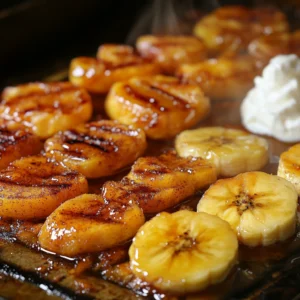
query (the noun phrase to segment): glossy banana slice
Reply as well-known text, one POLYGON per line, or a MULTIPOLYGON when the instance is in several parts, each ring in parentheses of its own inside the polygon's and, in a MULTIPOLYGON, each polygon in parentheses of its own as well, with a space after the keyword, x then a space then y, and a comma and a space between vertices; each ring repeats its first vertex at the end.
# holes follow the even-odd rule
POLYGON ((280 177, 260 172, 247 172, 239 175, 233 178, 219 180, 207 190, 198 204, 197 211, 216 215, 228 222, 236 233, 240 242, 248 246, 267 246, 277 242, 286 240, 294 234, 296 225, 296 216, 298 197, 296 190, 290 182, 280 177))
POLYGON ((57 163, 50 162, 46 157, 40 156, 30 156, 13 162, 5 169, 0 172, 0 217, 24 220, 33 219, 41 219, 46 217, 57 207, 63 202, 69 199, 77 196, 88 191, 88 185, 86 179, 81 175, 76 172, 64 167, 57 163))
POLYGON ((284 178, 293 184, 299 196, 300 196, 300 144, 296 144, 287 151, 282 153, 280 157, 277 175, 283 178, 284 178))
POLYGON ((28 128, 33 133, 43 139, 48 137, 61 130, 68 129, 89 120, 92 114, 92 105, 90 96, 85 90, 74 87, 72 84, 66 82, 46 83, 38 82, 40 83, 32 83, 6 88, 3 93, 2 105, 0 105, 0 118, 6 121, 8 128, 14 127, 20 125, 28 128))
POLYGON ((201 40, 191 36, 164 36, 146 35, 142 36, 137 40, 136 45, 138 51, 142 56, 159 64, 166 73, 171 74, 177 69, 177 67, 183 63, 196 63, 207 58, 206 48, 201 40))
POLYGON ((45 143, 45 147, 46 155, 52 157, 57 161, 62 162, 64 165, 81 173, 88 178, 94 178, 112 175, 116 173, 126 166, 134 162, 138 157, 142 155, 145 150, 147 145, 146 141, 146 137, 143 131, 139 129, 134 129, 133 127, 120 124, 117 122, 109 120, 98 121, 80 125, 71 130, 61 132, 50 138, 45 143))
POLYGON ((180 294, 202 290, 208 286, 223 281, 237 261, 237 255, 238 243, 235 234, 230 227, 228 223, 215 216, 204 213, 199 213, 183 210, 172 214, 163 212, 144 224, 137 233, 129 250, 130 262, 131 269, 136 276, 146 281, 159 290, 172 293, 180 294))
POLYGON ((13 131, 12 130, 8 130, 4 128, 0 128, 0 169, 4 169, 12 162, 22 157, 37 154, 42 150, 43 146, 41 142, 38 137, 21 129, 13 131))
POLYGON ((228 129, 221 127, 207 127, 198 129, 185 131, 178 135, 175 142, 176 151, 180 156, 185 157, 192 156, 205 158, 216 167, 218 175, 222 177, 231 177, 243 172, 260 170, 262 168, 268 163, 268 142, 264 139, 241 130, 232 129, 228 129))
POLYGON ((238 57, 232 56, 234 57, 224 57, 216 59, 211 59, 195 64, 184 64, 178 68, 176 74, 182 81, 197 85, 202 89, 207 96, 214 100, 242 100, 250 89, 253 87, 253 80, 260 72, 255 62, 251 57, 245 56, 238 57))
POLYGON ((146 214, 157 213, 168 208, 172 207, 198 191, 208 186, 212 183, 216 181, 216 171, 214 167, 210 165, 207 161, 199 158, 181 158, 171 151, 156 157, 143 157, 138 159, 133 166, 129 174, 120 182, 107 182, 103 187, 104 198, 114 199, 116 193, 122 193, 128 197, 133 194, 136 198, 136 201, 146 214))
POLYGON ((110 118, 117 120, 124 124, 132 124, 145 130, 147 136, 153 139, 165 139, 173 137, 181 131, 194 125, 207 116, 210 109, 210 103, 209 99, 205 97, 201 89, 194 85, 181 83, 179 80, 173 77, 159 76, 147 77, 135 77, 125 82, 116 83, 111 89, 106 99, 105 104, 106 112, 110 118))
POLYGON ((234 53, 246 50, 248 44, 255 38, 263 34, 267 35, 276 32, 285 32, 289 30, 289 26, 286 18, 284 14, 275 8, 264 8, 262 7, 251 9, 241 6, 225 6, 217 9, 200 20, 196 25, 194 29, 194 34, 198 37, 202 39, 210 51, 211 55, 234 53))
POLYGON ((112 85, 116 82, 126 80, 134 76, 139 76, 152 75, 160 73, 160 67, 156 64, 146 60, 137 55, 132 47, 124 45, 119 45, 105 44, 100 47, 97 54, 97 58, 87 57, 80 57, 73 59, 70 66, 69 77, 70 80, 74 85, 85 88, 90 92, 99 93, 107 93, 112 85))
POLYGON ((121 244, 133 237, 144 222, 144 216, 142 210, 129 198, 116 197, 113 201, 104 201, 100 195, 85 194, 65 202, 60 206, 48 217, 39 234, 39 240, 41 247, 58 254, 73 257, 83 253, 98 252, 121 244))

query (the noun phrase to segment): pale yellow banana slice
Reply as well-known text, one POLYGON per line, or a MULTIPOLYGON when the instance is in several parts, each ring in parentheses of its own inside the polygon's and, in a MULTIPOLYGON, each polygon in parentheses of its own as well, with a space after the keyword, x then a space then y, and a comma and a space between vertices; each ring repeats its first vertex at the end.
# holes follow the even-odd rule
POLYGON ((215 216, 204 213, 196 213, 191 211, 183 210, 172 214, 163 212, 144 224, 137 233, 129 250, 130 264, 133 273, 140 278, 148 282, 156 288, 163 291, 182 294, 188 292, 192 292, 201 290, 212 284, 217 283, 225 279, 232 267, 236 262, 238 245, 237 238, 228 223, 215 216))
POLYGON ((59 207, 48 217, 39 234, 39 240, 41 247, 58 254, 73 257, 83 253, 97 252, 119 245, 133 237, 144 222, 144 216, 142 211, 134 201, 130 198, 125 198, 117 194, 113 201, 103 200, 101 195, 85 194, 65 202, 59 207))
POLYGON ((198 212, 204 212, 218 216, 229 223, 237 235, 240 242, 248 246, 267 246, 277 242, 285 240, 293 235, 295 231, 297 203, 298 196, 296 191, 292 184, 283 178, 261 172, 248 172, 239 175, 233 178, 219 180, 208 189, 200 200, 197 209, 198 212))
POLYGON ((260 170, 262 168, 268 163, 268 144, 266 140, 241 130, 222 128, 224 127, 207 127, 198 129, 185 131, 178 135, 175 142, 176 150, 180 156, 185 157, 190 156, 201 157, 206 159, 216 166, 218 175, 222 177, 231 177, 243 172, 260 170))
POLYGON ((280 157, 277 175, 284 178, 293 184, 299 196, 300 194, 300 144, 296 144, 287 151, 282 153, 280 157))

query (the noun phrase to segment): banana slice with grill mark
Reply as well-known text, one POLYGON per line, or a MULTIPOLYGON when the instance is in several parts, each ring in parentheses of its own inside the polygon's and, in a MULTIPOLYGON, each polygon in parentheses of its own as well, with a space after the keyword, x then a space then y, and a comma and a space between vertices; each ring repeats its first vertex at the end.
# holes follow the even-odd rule
POLYGON ((92 114, 92 105, 90 96, 84 89, 80 89, 67 82, 45 83, 32 83, 6 88, 3 93, 2 105, 0 105, 0 116, 6 123, 9 128, 14 128, 20 125, 25 126, 30 131, 41 138, 47 138, 59 131, 68 129, 89 120, 92 114))
POLYGON ((125 124, 132 124, 145 130, 147 136, 153 139, 164 139, 173 137, 181 131, 194 125, 208 115, 210 108, 210 103, 209 99, 205 97, 201 89, 194 85, 184 84, 174 77, 158 76, 151 76, 147 77, 136 77, 124 82, 115 83, 105 101, 105 109, 110 118, 117 120, 125 124))
POLYGON ((201 40, 191 36, 175 36, 167 35, 163 36, 145 35, 137 39, 136 46, 138 51, 142 56, 146 58, 154 61, 159 64, 166 73, 171 74, 175 71, 177 67, 183 63, 196 63, 203 60, 207 58, 206 48, 201 40))
POLYGON ((199 213, 183 210, 172 214, 163 212, 144 224, 137 233, 129 250, 130 262, 131 269, 136 276, 148 282, 156 288, 162 291, 178 294, 182 294, 202 290, 208 286, 223 281, 237 261, 237 255, 238 243, 235 234, 230 227, 228 223, 215 216, 204 213, 199 213))
POLYGON ((57 161, 62 162, 64 165, 81 173, 88 178, 94 178, 112 175, 116 173, 126 166, 134 162, 138 157, 142 155, 145 150, 147 145, 146 140, 146 136, 142 130, 133 128, 132 126, 127 126, 111 120, 103 120, 80 125, 73 129, 59 133, 45 142, 45 147, 46 155, 53 158, 57 161))
POLYGON ((288 151, 283 152, 280 157, 277 175, 283 178, 284 178, 293 184, 299 196, 300 196, 300 144, 297 144, 292 147, 288 149, 288 151))
POLYGON ((63 202, 69 199, 77 196, 88 191, 88 185, 86 179, 81 175, 76 172, 64 167, 57 163, 50 162, 46 157, 40 156, 31 156, 17 160, 12 163, 5 169, 0 172, 0 217, 24 220, 33 219, 42 219, 46 217, 57 207, 63 202))
POLYGON ((277 242, 285 240, 293 235, 295 231, 298 196, 296 191, 292 184, 283 178, 261 172, 249 172, 238 175, 234 178, 219 180, 208 189, 200 200, 197 209, 198 212, 204 212, 218 216, 229 223, 237 235, 240 242, 248 246, 267 246, 277 242))
POLYGON ((104 44, 98 49, 97 58, 87 57, 80 57, 73 59, 70 66, 69 77, 70 81, 75 85, 85 88, 90 92, 99 93, 107 93, 112 85, 116 82, 126 80, 134 76, 141 76, 159 74, 160 72, 160 67, 156 64, 144 59, 136 54, 132 47, 125 45, 104 44))
POLYGON ((183 157, 191 156, 200 157, 206 159, 216 166, 218 175, 224 177, 231 177, 243 172, 260 170, 262 168, 267 164, 269 155, 268 152, 268 142, 264 139, 241 130, 232 129, 228 129, 221 127, 207 127, 198 129, 185 131, 178 135, 175 142, 176 152, 183 157))
POLYGON ((85 194, 65 202, 60 206, 48 217, 39 234, 39 241, 41 246, 46 249, 62 255, 73 257, 83 253, 98 252, 119 245, 133 237, 144 222, 144 216, 142 211, 133 200, 117 195, 113 201, 104 200, 101 195, 85 194))

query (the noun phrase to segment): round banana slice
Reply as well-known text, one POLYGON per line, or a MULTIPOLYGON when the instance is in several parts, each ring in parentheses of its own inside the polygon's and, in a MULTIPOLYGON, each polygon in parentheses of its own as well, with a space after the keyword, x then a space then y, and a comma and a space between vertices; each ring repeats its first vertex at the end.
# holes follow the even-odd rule
POLYGON ((52 135, 61 130, 65 130, 89 120, 92 114, 92 103, 89 94, 84 90, 78 88, 67 82, 45 83, 32 83, 6 88, 3 93, 2 105, 0 105, 0 117, 6 121, 8 128, 13 128, 17 125, 24 126, 33 133, 42 139, 47 138, 52 135))
POLYGON ((177 67, 183 63, 195 63, 207 58, 206 48, 201 40, 191 36, 172 36, 168 35, 160 36, 148 35, 144 35, 137 39, 136 45, 138 52, 144 57, 148 59, 153 60, 160 65, 165 72, 171 74, 175 71, 177 67))
POLYGON ((61 132, 50 138, 45 143, 45 149, 47 157, 52 157, 57 161, 62 162, 64 165, 81 173, 88 178, 94 178, 112 175, 116 173, 126 166, 134 162, 138 157, 142 155, 147 146, 146 137, 143 131, 139 129, 135 129, 131 126, 122 125, 115 121, 107 120, 98 121, 80 125, 71 130, 61 132))
POLYGON ((87 57, 80 57, 73 59, 70 66, 69 77, 70 80, 74 85, 85 88, 90 92, 103 94, 108 92, 111 86, 116 82, 126 80, 134 76, 142 76, 158 74, 160 73, 160 68, 158 64, 150 62, 137 55, 132 47, 124 45, 117 45, 105 44, 100 47, 97 54, 97 58, 87 57))
POLYGON ((287 151, 282 153, 280 157, 277 175, 283 178, 284 178, 293 184, 299 196, 300 196, 300 144, 296 144, 287 151))
POLYGON ((121 244, 133 237, 144 222, 144 216, 142 211, 135 203, 132 197, 126 198, 117 195, 113 201, 103 200, 101 195, 85 194, 65 202, 54 211, 47 219, 40 231, 39 236, 39 242, 42 248, 56 253, 62 255, 73 257, 83 253, 98 252, 121 244))
POLYGON ((298 197, 296 190, 291 183, 284 179, 274 175, 270 175, 262 172, 247 172, 239 175, 233 178, 219 180, 208 189, 200 200, 196 210, 199 212, 204 212, 215 215, 228 222, 237 235, 240 242, 248 246, 267 246, 285 240, 294 234, 296 225, 296 217, 298 197))
POLYGON ((144 224, 137 233, 129 250, 130 264, 133 273, 140 278, 148 282, 156 288, 162 291, 181 294, 189 292, 193 292, 205 289, 209 285, 215 284, 224 280, 237 260, 237 255, 238 243, 235 234, 230 227, 228 223, 215 216, 204 213, 198 213, 186 210, 182 210, 172 214, 163 212, 144 224))
POLYGON ((148 77, 135 77, 125 82, 120 82, 113 85, 106 99, 105 104, 106 112, 110 118, 117 120, 124 124, 128 125, 132 124, 145 130, 147 136, 153 139, 165 139, 173 137, 181 131, 194 125, 207 116, 210 110, 210 103, 209 99, 205 97, 202 91, 198 86, 189 84, 184 84, 174 77, 158 76, 150 76, 148 77))
POLYGON ((63 202, 69 199, 77 196, 88 191, 88 185, 86 179, 81 175, 57 163, 50 162, 46 157, 40 156, 30 156, 13 162, 5 169, 0 172, 0 217, 24 220, 33 219, 41 219, 46 217, 57 207, 63 202))
POLYGON ((231 177, 243 172, 260 170, 262 168, 267 164, 269 155, 268 154, 268 143, 265 139, 249 134, 245 131, 220 127, 208 127, 198 129, 185 131, 178 135, 175 142, 176 152, 183 157, 191 156, 204 158, 216 166, 218 175, 222 177, 231 177))

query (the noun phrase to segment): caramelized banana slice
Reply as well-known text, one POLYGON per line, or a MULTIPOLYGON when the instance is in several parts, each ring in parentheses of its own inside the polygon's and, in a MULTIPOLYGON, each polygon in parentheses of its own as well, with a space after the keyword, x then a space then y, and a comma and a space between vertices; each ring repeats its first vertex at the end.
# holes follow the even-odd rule
POLYGON ((205 160, 191 157, 183 158, 178 157, 172 150, 157 157, 146 157, 140 158, 136 161, 127 177, 123 178, 122 182, 106 182, 103 187, 103 197, 109 200, 114 199, 116 194, 122 193, 123 198, 136 197, 136 200, 145 213, 157 213, 173 206, 216 181, 216 169, 205 160))
POLYGON ((72 84, 65 82, 57 82, 55 83, 32 83, 6 88, 3 93, 2 105, 0 107, 0 117, 4 119, 7 123, 8 128, 13 128, 19 125, 25 126, 33 133, 43 139, 48 137, 61 130, 65 130, 89 120, 92 114, 92 108, 91 99, 88 93, 83 89, 76 88, 72 84))
POLYGON ((17 130, 13 131, 2 128, 0 128, 0 169, 6 168, 10 163, 22 157, 37 154, 42 150, 43 146, 41 142, 38 137, 34 135, 23 130, 17 130))
POLYGON ((177 67, 183 63, 195 63, 207 58, 206 48, 203 43, 203 42, 196 38, 191 36, 163 36, 145 35, 147 36, 142 36, 137 40, 136 45, 137 49, 142 56, 148 59, 153 60, 160 65, 165 72, 171 74, 175 71, 177 67))
POLYGON ((104 201, 101 195, 85 194, 65 202, 59 207, 48 217, 39 234, 39 240, 41 247, 59 254, 71 257, 84 253, 97 252, 119 245, 132 238, 143 224, 145 220, 142 211, 134 201, 129 198, 124 198, 116 196, 113 201, 104 201))
POLYGON ((31 156, 16 161, 11 164, 5 169, 0 172, 0 217, 25 220, 32 219, 41 219, 46 217, 57 207, 66 200, 77 196, 88 191, 88 185, 86 179, 81 175, 57 163, 50 162, 46 157, 40 156, 31 156))
POLYGON ((198 84, 203 90, 205 94, 212 99, 216 100, 219 99, 242 99, 253 86, 253 79, 259 72, 253 60, 248 57, 234 57, 230 58, 211 59, 195 64, 186 64, 181 66, 177 71, 177 76, 181 78, 183 82, 188 82, 192 84, 198 84))
POLYGON ((102 45, 99 49, 97 55, 97 59, 89 57, 79 57, 72 60, 70 67, 69 78, 72 83, 78 86, 86 88, 88 91, 96 93, 106 93, 115 82, 126 80, 134 76, 154 75, 160 73, 160 67, 156 64, 148 61, 138 56, 132 47, 124 45, 112 45, 102 45))
POLYGON ((45 144, 45 150, 48 156, 52 157, 57 161, 61 162, 68 167, 76 170, 89 178, 94 178, 111 175, 117 172, 124 167, 134 162, 146 150, 146 137, 143 131, 139 129, 135 129, 131 126, 122 125, 115 121, 107 120, 95 122, 80 125, 74 129, 58 133, 53 137, 47 140, 45 144))
POLYGON ((106 111, 110 118, 117 120, 125 124, 133 124, 145 130, 147 136, 154 139, 160 139, 171 138, 181 131, 194 125, 204 118, 208 113, 210 109, 210 103, 209 99, 205 97, 201 89, 195 85, 187 84, 183 84, 177 79, 173 77, 159 76, 147 77, 135 77, 125 82, 116 83, 111 89, 106 99, 105 106, 106 111))
POLYGON ((203 18, 197 23, 194 29, 194 34, 198 37, 202 39, 212 55, 244 51, 252 40, 263 34, 267 35, 276 32, 285 32, 289 30, 287 19, 283 13, 274 8, 264 8, 262 7, 251 9, 241 6, 225 6, 220 8, 219 8, 203 18))

